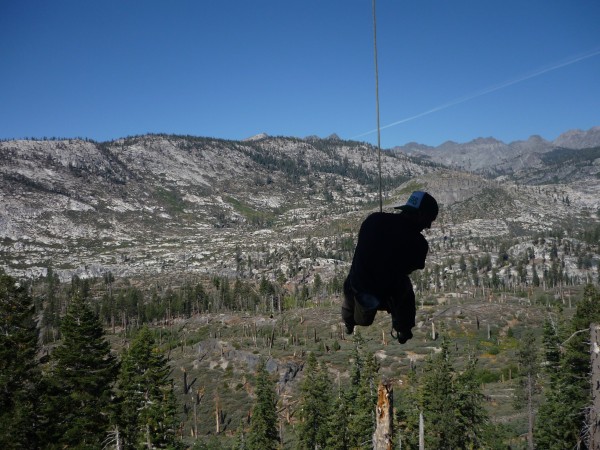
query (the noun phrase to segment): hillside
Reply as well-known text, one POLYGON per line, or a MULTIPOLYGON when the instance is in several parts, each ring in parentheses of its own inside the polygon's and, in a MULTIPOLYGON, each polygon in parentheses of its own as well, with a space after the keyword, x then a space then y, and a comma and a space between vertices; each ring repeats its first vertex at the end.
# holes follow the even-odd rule
MULTIPOLYGON (((115 353, 121 354, 141 324, 148 324, 168 358, 181 412, 181 432, 188 442, 219 448, 247 424, 249 411, 256 398, 254 372, 261 357, 276 386, 282 437, 286 449, 294 445, 299 393, 308 353, 316 354, 338 389, 349 381, 355 347, 352 337, 343 335, 339 313, 341 284, 352 257, 357 229, 364 216, 379 209, 378 153, 371 145, 331 137, 327 139, 258 136, 245 142, 183 136, 148 135, 101 143, 79 140, 11 141, 0 142, 0 267, 11 274, 32 280, 45 354, 56 344, 60 321, 74 289, 86 289, 115 353)), ((472 358, 478 359, 476 376, 485 396, 485 408, 497 430, 508 430, 504 442, 518 442, 525 431, 525 412, 513 408, 519 342, 526 330, 533 330, 539 340, 545 320, 568 320, 573 314, 585 283, 598 283, 600 271, 600 180, 597 176, 597 149, 579 150, 554 149, 539 156, 540 164, 493 179, 399 153, 381 152, 384 209, 389 211, 416 189, 429 190, 438 200, 442 210, 433 228, 426 233, 431 248, 425 269, 412 275, 419 305, 414 339, 401 346, 390 337, 389 315, 379 314, 373 327, 359 329, 380 367, 380 376, 393 381, 399 402, 411 388, 410 373, 422 375, 427 357, 440 351, 442 337, 449 340, 456 370, 463 370, 472 358)))
MULTIPOLYGON (((77 140, 35 141, 8 141, 0 143, 0 260, 8 272, 21 276, 43 275, 50 264, 64 281, 74 276, 99 276, 109 271, 118 276, 181 272, 237 274, 240 258, 254 261, 250 271, 255 278, 280 270, 286 273, 314 246, 313 257, 321 258, 322 269, 332 274, 333 262, 348 263, 352 247, 342 243, 352 238, 361 219, 378 207, 377 149, 365 144, 335 139, 265 137, 239 142, 181 136, 149 135, 102 143, 77 140), (261 264, 268 252, 276 255, 269 264, 261 264), (340 248, 345 248, 346 255, 339 255, 340 248)), ((597 223, 600 204, 600 182, 572 182, 530 185, 503 180, 492 180, 397 154, 382 152, 383 194, 386 209, 402 201, 414 189, 428 189, 443 206, 439 222, 429 235, 433 243, 461 237, 525 237, 559 228, 576 229, 597 223)))

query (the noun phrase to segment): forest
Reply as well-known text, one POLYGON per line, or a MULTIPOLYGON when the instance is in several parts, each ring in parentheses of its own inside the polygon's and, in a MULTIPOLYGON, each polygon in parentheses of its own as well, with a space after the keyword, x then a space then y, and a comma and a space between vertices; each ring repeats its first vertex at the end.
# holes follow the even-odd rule
MULTIPOLYGON (((419 448, 421 422, 425 448, 448 449, 495 448, 588 448, 591 400, 589 332, 591 324, 600 322, 600 295, 597 278, 580 285, 563 273, 558 248, 548 256, 558 261, 536 278, 527 270, 527 249, 521 261, 505 252, 509 244, 489 246, 494 254, 431 265, 413 278, 424 325, 415 336, 414 346, 403 349, 380 332, 386 317, 380 318, 377 329, 360 329, 351 336, 344 336, 337 317, 343 273, 291 287, 284 273, 273 279, 184 276, 179 279, 117 279, 109 272, 101 279, 74 279, 62 284, 50 267, 45 278, 20 281, 2 272, 0 279, 0 448, 13 449, 135 449, 139 448, 324 449, 372 448, 378 384, 391 381, 394 385, 394 448, 419 448), (511 311, 512 317, 486 317, 485 307, 511 311), (500 267, 513 264, 517 276, 509 284, 500 267), (468 298, 445 295, 467 290, 474 293, 468 298), (498 391, 509 392, 502 401, 495 398, 498 391), (442 294, 449 299, 441 305, 436 299, 442 294), (277 368, 288 367, 283 378, 277 368), (475 321, 469 311, 478 311, 475 321)), ((593 261, 580 251, 577 264, 593 273, 593 261)), ((560 254, 577 252, 562 241, 548 236, 539 238, 561 244, 560 254)))

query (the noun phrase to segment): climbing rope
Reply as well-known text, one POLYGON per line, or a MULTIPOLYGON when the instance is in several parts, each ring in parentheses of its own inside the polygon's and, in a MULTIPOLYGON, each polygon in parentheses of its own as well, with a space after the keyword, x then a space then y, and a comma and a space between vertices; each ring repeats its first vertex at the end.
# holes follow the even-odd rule
POLYGON ((378 70, 377 45, 376 16, 376 0, 372 0, 373 21, 374 43, 374 55, 375 77, 376 113, 377 129, 378 162, 379 184, 379 200, 380 212, 384 211, 383 210, 382 187, 381 151, 380 136, 380 125, 379 102, 378 70))

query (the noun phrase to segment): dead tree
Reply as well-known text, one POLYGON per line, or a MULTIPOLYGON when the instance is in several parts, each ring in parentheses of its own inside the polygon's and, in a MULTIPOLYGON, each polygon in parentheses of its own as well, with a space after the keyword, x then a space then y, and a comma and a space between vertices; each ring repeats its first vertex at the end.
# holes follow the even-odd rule
POLYGON ((378 387, 378 396, 376 408, 376 428, 373 437, 373 450, 392 450, 393 426, 393 389, 391 381, 382 381, 378 387))
POLYGON ((424 418, 422 410, 419 415, 419 450, 425 450, 425 441, 424 422, 424 418))
POLYGON ((590 352, 591 358, 591 382, 592 404, 589 413, 589 443, 588 448, 593 449, 600 448, 600 325, 596 324, 590 324, 591 346, 590 352))
POLYGON ((217 392, 215 395, 215 409, 216 431, 216 435, 220 434, 221 430, 222 416, 222 411, 220 407, 220 398, 217 392))

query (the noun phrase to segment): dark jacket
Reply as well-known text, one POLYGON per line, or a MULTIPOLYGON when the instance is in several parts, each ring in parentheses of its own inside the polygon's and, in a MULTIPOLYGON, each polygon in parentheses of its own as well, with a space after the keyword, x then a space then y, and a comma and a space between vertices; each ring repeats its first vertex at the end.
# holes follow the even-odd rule
POLYGON ((415 270, 424 268, 429 246, 427 242, 416 226, 402 213, 397 214, 378 212, 368 216, 361 226, 351 268, 348 278, 354 290, 360 293, 368 293, 388 302, 390 297, 397 299, 405 292, 409 274, 415 270))

